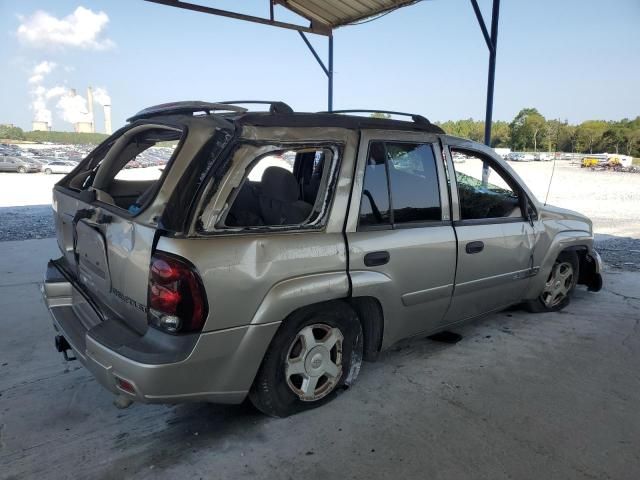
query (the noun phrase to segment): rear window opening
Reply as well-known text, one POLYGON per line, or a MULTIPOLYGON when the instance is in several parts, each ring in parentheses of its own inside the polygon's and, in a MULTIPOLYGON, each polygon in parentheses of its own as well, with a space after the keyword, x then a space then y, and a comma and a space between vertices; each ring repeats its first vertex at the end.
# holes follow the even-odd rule
POLYGON ((126 131, 104 152, 99 152, 93 160, 88 162, 87 168, 69 181, 69 187, 81 190, 92 189, 96 191, 96 198, 100 201, 127 211, 130 215, 135 215, 143 210, 155 196, 170 160, 177 153, 179 144, 184 132, 180 129, 155 125, 142 125, 126 131))
POLYGON ((301 147, 296 149, 272 151, 267 154, 257 158, 247 167, 243 181, 232 193, 228 201, 229 209, 218 224, 219 228, 232 227, 243 228, 279 227, 308 225, 314 223, 321 215, 324 209, 334 156, 333 149, 321 147, 301 147))

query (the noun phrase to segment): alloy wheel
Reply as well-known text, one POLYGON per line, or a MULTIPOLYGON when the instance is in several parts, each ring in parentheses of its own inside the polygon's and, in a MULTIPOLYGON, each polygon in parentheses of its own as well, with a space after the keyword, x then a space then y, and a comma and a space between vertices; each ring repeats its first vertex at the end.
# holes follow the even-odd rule
POLYGON ((540 298, 546 307, 553 308, 562 302, 568 295, 572 288, 574 281, 574 269, 570 262, 560 262, 555 264, 549 277, 546 283, 540 298))
POLYGON ((302 401, 316 401, 331 393, 339 382, 342 375, 342 357, 344 336, 339 328, 324 324, 314 324, 305 327, 300 330, 294 339, 288 350, 285 362, 285 375, 287 384, 293 393, 302 401))

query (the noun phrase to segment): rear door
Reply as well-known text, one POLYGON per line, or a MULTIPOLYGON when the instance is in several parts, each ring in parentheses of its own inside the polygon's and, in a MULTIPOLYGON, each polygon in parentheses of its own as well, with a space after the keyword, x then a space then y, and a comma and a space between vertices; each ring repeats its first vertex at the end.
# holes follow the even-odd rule
MULTIPOLYGON (((156 231, 154 209, 141 205, 133 209, 120 201, 112 186, 114 182, 126 182, 131 175, 124 167, 131 161, 130 154, 139 150, 131 147, 144 143, 140 135, 145 133, 149 127, 141 125, 125 132, 103 156, 91 175, 93 186, 77 191, 57 186, 54 195, 54 205, 58 238, 66 259, 81 285, 101 307, 103 315, 119 319, 139 333, 144 333, 147 327, 147 292, 150 260, 156 231), (120 171, 128 173, 122 179, 120 171)), ((147 188, 155 188, 162 183, 161 170, 151 170, 155 177, 148 180, 147 188)), ((133 176, 137 178, 144 172, 136 171, 133 176)), ((74 180, 66 180, 62 183, 73 184, 74 180)), ((179 130, 178 139, 183 133, 179 130)))
POLYGON ((449 304, 453 288, 456 257, 456 239, 449 215, 449 201, 438 139, 435 135, 416 132, 362 131, 358 160, 347 230, 349 253, 349 268, 352 281, 353 296, 372 296, 382 301, 385 321, 384 344, 388 345, 401 338, 432 330, 440 324, 449 304))
POLYGON ((483 152, 468 141, 449 139, 445 151, 452 179, 452 209, 455 229, 458 240, 458 256, 454 295, 445 319, 445 324, 470 318, 511 305, 521 299, 528 284, 531 274, 534 234, 533 227, 525 216, 526 206, 526 196, 506 169, 487 152, 483 152))
POLYGON ((147 288, 150 260, 155 232, 155 228, 138 223, 132 218, 124 213, 119 215, 99 201, 86 202, 77 197, 66 194, 58 189, 54 193, 54 203, 57 209, 56 222, 58 241, 67 265, 80 283, 100 306, 104 317, 118 318, 140 333, 146 331, 147 321, 146 316, 147 288))

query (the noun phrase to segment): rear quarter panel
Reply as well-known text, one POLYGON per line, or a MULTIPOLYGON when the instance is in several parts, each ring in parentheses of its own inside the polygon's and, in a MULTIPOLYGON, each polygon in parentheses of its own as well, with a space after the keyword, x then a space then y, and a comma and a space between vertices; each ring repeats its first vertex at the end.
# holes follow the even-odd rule
POLYGON ((292 233, 229 235, 195 239, 174 239, 163 237, 158 242, 157 249, 177 254, 191 261, 198 269, 204 285, 209 305, 209 312, 204 331, 218 330, 252 324, 261 324, 281 321, 296 308, 321 301, 348 296, 349 286, 346 270, 346 253, 342 234, 320 232, 292 233))
POLYGON ((349 296, 349 285, 347 270, 347 255, 343 233, 343 228, 348 205, 358 137, 357 132, 338 128, 268 128, 244 127, 242 134, 242 140, 278 144, 324 142, 341 146, 341 154, 337 180, 324 223, 315 230, 300 230, 249 232, 232 232, 215 226, 220 215, 224 213, 229 195, 242 179, 245 169, 255 157, 256 151, 239 148, 234 155, 230 169, 220 183, 208 204, 201 203, 197 209, 202 212, 202 224, 212 226, 207 234, 197 233, 194 224, 188 239, 160 237, 157 249, 177 254, 192 262, 201 274, 209 305, 209 315, 203 330, 210 331, 252 324, 256 325, 282 321, 293 311, 306 305, 349 296))

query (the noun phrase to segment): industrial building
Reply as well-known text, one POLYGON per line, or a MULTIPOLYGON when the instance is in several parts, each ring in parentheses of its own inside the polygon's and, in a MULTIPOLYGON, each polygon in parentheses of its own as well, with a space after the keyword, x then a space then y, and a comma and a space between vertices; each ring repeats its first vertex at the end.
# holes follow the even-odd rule
POLYGON ((32 131, 51 131, 51 127, 48 122, 44 121, 38 121, 34 120, 32 123, 32 131))
MULTIPOLYGON (((96 100, 103 110, 104 126, 104 133, 112 134, 111 105, 111 99, 105 94, 104 90, 96 89, 96 92, 103 92, 97 99, 92 87, 90 85, 87 89, 86 107, 79 107, 79 105, 84 105, 84 99, 78 95, 75 89, 69 89, 65 95, 72 97, 78 97, 83 101, 75 102, 75 106, 72 117, 80 119, 72 122, 74 128, 74 132, 81 133, 96 133, 96 120, 94 106, 96 100)), ((32 123, 32 131, 51 131, 52 129, 50 122, 34 119, 32 123)), ((65 118, 66 120, 71 121, 71 118, 65 118)))

